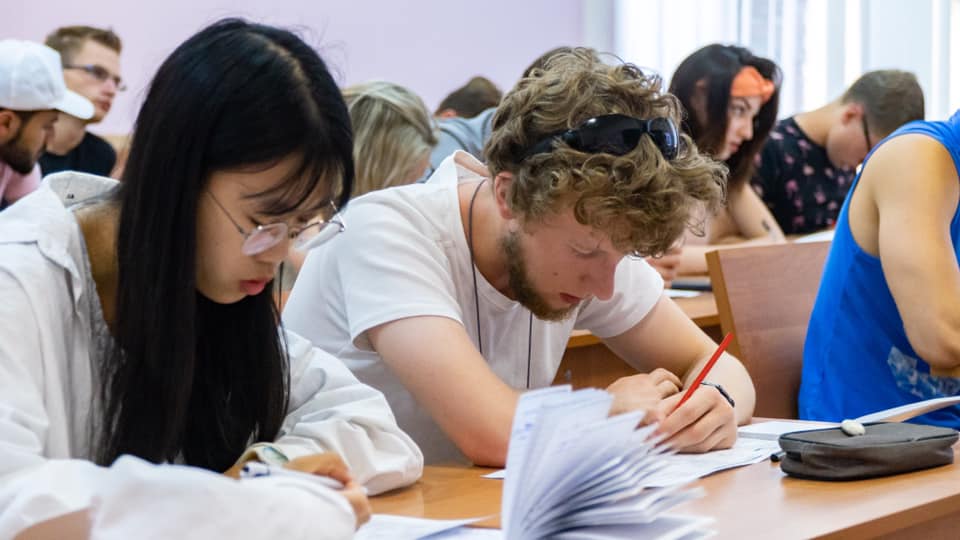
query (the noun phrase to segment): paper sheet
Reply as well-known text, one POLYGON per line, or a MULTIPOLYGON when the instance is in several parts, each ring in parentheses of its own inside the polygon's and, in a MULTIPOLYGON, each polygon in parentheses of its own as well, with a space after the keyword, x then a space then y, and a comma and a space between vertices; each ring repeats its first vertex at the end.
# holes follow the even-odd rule
MULTIPOLYGON (((435 535, 458 529, 468 529, 465 525, 485 519, 485 517, 457 520, 437 520, 381 514, 374 514, 369 522, 365 524, 356 532, 355 540, 415 540, 427 537, 432 539, 441 537, 435 535)), ((442 536, 442 538, 454 538, 458 536, 442 536)))
POLYGON ((432 535, 423 540, 503 540, 504 536, 502 530, 498 529, 480 528, 462 526, 432 535))
POLYGON ((775 441, 745 438, 739 438, 733 447, 725 450, 716 450, 701 454, 675 454, 663 457, 667 462, 667 466, 645 480, 645 485, 653 487, 670 485, 703 477, 722 470, 753 464, 769 458, 772 453, 780 450, 779 444, 775 441))
POLYGON ((822 429, 837 427, 839 424, 828 422, 804 421, 792 420, 788 421, 772 420, 774 421, 761 422, 740 427, 738 433, 740 437, 769 440, 776 441, 781 434, 799 431, 822 429))
MULTIPOLYGON (((702 530, 713 522, 713 518, 698 516, 687 516, 679 515, 662 517, 647 525, 642 530, 642 538, 654 540, 697 540, 713 536, 713 532, 702 530)), ((561 533, 555 537, 559 540, 607 540, 611 538, 631 538, 641 532, 634 526, 619 526, 615 525, 561 533)))
POLYGON ((887 409, 856 418, 855 420, 862 423, 877 422, 885 421, 892 422, 899 422, 905 420, 948 406, 960 404, 960 396, 953 396, 949 397, 936 398, 887 409))
POLYGON ((799 237, 793 240, 796 243, 808 243, 826 241, 832 241, 835 234, 835 228, 799 237))
POLYGON ((665 290, 668 297, 673 298, 690 298, 699 296, 703 294, 703 291, 674 289, 670 288, 665 290))
MULTIPOLYGON (((702 454, 679 454, 665 455, 660 457, 666 464, 663 468, 643 480, 640 485, 646 487, 659 487, 688 482, 722 470, 753 464, 769 458, 770 455, 780 449, 777 441, 745 437, 737 441, 731 449, 717 450, 702 454)), ((501 470, 487 474, 483 478, 504 479, 506 471, 501 470)))

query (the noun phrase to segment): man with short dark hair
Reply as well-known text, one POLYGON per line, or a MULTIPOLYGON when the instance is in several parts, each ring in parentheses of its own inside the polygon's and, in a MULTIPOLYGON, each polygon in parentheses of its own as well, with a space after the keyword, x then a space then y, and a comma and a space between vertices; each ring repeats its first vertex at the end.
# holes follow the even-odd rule
POLYGON ((122 46, 120 39, 112 30, 83 26, 70 26, 57 29, 46 38, 46 45, 59 52, 62 59, 64 78, 68 87, 94 103, 95 113, 92 118, 84 119, 62 114, 55 133, 47 145, 47 152, 39 160, 44 175, 64 170, 73 170, 108 176, 116 163, 116 151, 107 141, 89 132, 87 126, 101 121, 109 111, 116 93, 126 89, 120 74, 120 54, 122 46))
POLYGON ((56 51, 37 43, 17 40, 2 40, 0 44, 0 208, 7 206, 31 192, 39 185, 40 175, 37 161, 53 131, 59 110, 81 118, 93 116, 93 106, 88 100, 66 88, 60 66, 60 59, 56 51))
POLYGON ((854 178, 856 168, 877 143, 902 125, 924 117, 924 100, 922 90, 913 73, 897 70, 880 70, 866 73, 853 83, 840 98, 818 109, 798 114, 777 123, 757 158, 757 167, 752 183, 786 234, 805 234, 833 227, 854 178))
MULTIPOLYGON (((442 115, 445 106, 442 102, 436 114, 438 121, 438 141, 431 154, 429 172, 436 170, 444 160, 457 150, 463 150, 479 159, 483 159, 483 149, 492 132, 492 120, 501 96, 498 96, 488 109, 476 112, 473 116, 468 117, 462 114, 442 115)), ((551 57, 559 53, 570 52, 573 48, 566 46, 561 46, 550 49, 538 57, 522 72, 521 79, 529 76, 534 70, 541 69, 551 57)), ((599 61, 599 54, 593 49, 581 48, 586 51, 599 61)))
POLYGON ((435 116, 442 119, 449 118, 473 118, 488 109, 496 107, 502 96, 500 89, 490 80, 481 76, 474 76, 465 85, 457 89, 443 99, 437 109, 435 116))

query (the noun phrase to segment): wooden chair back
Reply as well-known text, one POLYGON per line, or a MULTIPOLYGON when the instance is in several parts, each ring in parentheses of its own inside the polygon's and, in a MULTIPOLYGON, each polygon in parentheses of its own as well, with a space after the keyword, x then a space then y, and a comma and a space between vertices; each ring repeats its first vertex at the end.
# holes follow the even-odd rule
POLYGON ((729 350, 742 361, 752 378, 758 395, 754 416, 780 418, 798 418, 797 398, 802 370, 803 348, 809 319, 818 290, 824 264, 830 246, 829 242, 783 244, 719 250, 707 253, 708 266, 723 334, 735 333, 729 350))

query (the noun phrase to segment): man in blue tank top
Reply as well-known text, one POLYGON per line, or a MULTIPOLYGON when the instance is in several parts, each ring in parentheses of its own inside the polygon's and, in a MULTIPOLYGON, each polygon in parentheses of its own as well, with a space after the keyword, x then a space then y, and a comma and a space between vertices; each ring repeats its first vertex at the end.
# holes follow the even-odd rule
MULTIPOLYGON (((804 367, 799 399, 801 418, 836 421, 921 400, 960 394, 960 210, 960 110, 945 122, 913 122, 897 130, 877 146, 866 161, 843 206, 808 329, 804 352, 804 367)), ((960 406, 935 411, 915 419, 920 422, 960 428, 960 406)))

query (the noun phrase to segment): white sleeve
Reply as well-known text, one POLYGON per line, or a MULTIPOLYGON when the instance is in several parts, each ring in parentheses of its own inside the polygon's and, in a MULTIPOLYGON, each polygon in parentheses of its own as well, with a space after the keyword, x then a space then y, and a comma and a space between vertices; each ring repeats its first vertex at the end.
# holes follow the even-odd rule
POLYGON ((0 538, 10 538, 28 526, 71 512, 88 509, 90 521, 89 538, 96 540, 145 539, 199 539, 215 538, 333 540, 353 538, 356 517, 344 496, 307 479, 274 477, 237 481, 216 473, 192 467, 169 465, 155 465, 131 456, 123 456, 107 469, 85 461, 51 460, 28 476, 22 476, 0 488, 0 499, 13 495, 0 517, 0 538))
POLYGON ((0 349, 0 479, 27 468, 43 464, 43 449, 49 422, 43 399, 43 366, 40 358, 42 347, 38 318, 26 292, 15 276, 0 268, 0 349))
MULTIPOLYGON (((350 215, 351 224, 336 249, 329 250, 322 255, 334 258, 342 289, 343 305, 347 316, 350 338, 360 350, 370 350, 364 334, 370 328, 399 319, 418 316, 442 316, 462 322, 461 310, 455 295, 455 289, 447 256, 438 241, 422 228, 431 227, 425 220, 384 204, 358 204, 350 215)), ((324 276, 312 276, 311 279, 324 279, 324 276)))
POLYGON ((291 389, 289 412, 276 444, 290 458, 321 452, 335 452, 343 458, 355 479, 366 486, 371 495, 413 483, 422 475, 423 455, 412 439, 399 428, 386 400, 381 392, 360 382, 340 360, 311 345, 309 341, 288 330, 285 335, 290 357, 291 389))
POLYGON ((603 301, 592 299, 580 310, 577 317, 576 328, 585 329, 602 339, 618 336, 638 324, 658 302, 663 293, 664 285, 662 278, 645 260, 629 256, 623 258, 616 268, 614 292, 611 298, 603 301))
POLYGON ((121 540, 136 538, 145 540, 180 539, 241 538, 248 540, 294 539, 309 540, 328 540, 353 538, 356 518, 346 498, 337 492, 309 481, 284 476, 234 480, 212 472, 190 467, 167 465, 156 466, 133 457, 123 456, 110 468, 92 502, 92 540, 121 540))
POLYGON ((343 496, 316 486, 293 486, 289 480, 243 486, 218 474, 187 467, 154 466, 135 459, 136 465, 123 466, 134 458, 122 458, 108 469, 80 459, 47 459, 45 449, 50 420, 44 401, 43 367, 40 358, 42 347, 38 317, 21 283, 9 272, 0 268, 0 444, 0 538, 12 538, 19 532, 39 522, 96 505, 102 515, 95 513, 91 538, 146 538, 154 531, 166 531, 155 538, 209 538, 222 536, 223 527, 236 527, 235 538, 351 538, 356 518, 343 496), (215 512, 198 517, 195 509, 215 507, 215 512), (207 534, 197 534, 203 528, 207 534))
MULTIPOLYGON (((38 522, 88 506, 99 468, 85 460, 48 460, 45 454, 50 424, 50 419, 44 400, 45 393, 43 355, 44 350, 39 315, 17 273, 0 267, 0 379, 0 538, 12 538, 17 532, 38 522)), ((17 253, 17 250, 6 250, 4 254, 17 253)))

